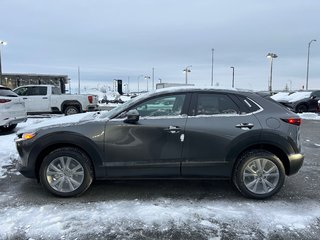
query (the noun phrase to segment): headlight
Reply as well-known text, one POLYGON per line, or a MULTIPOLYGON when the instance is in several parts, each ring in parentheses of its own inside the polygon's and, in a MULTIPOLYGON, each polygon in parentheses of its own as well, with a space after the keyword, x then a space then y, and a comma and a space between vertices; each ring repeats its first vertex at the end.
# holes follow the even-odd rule
POLYGON ((17 138, 15 139, 16 143, 18 141, 28 140, 34 138, 36 135, 36 133, 22 133, 24 134, 19 134, 17 138))

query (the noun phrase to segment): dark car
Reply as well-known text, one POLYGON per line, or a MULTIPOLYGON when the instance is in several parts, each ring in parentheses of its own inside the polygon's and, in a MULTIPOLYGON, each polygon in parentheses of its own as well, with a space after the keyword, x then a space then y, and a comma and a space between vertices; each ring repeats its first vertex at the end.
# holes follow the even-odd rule
POLYGON ((46 125, 39 126, 35 125, 18 133, 16 143, 20 158, 17 169, 25 176, 38 179, 46 189, 55 195, 64 197, 75 196, 84 193, 94 179, 173 178, 223 178, 230 179, 244 196, 261 199, 272 196, 282 187, 286 175, 295 174, 302 165, 304 157, 300 152, 299 127, 301 121, 299 117, 276 102, 265 99, 254 93, 240 92, 233 90, 201 89, 193 88, 162 89, 162 90, 139 96, 108 112, 89 113, 59 119, 59 124, 49 120, 46 125))
POLYGON ((301 91, 290 94, 286 100, 283 100, 279 101, 279 102, 293 111, 297 113, 310 112, 320 112, 318 102, 320 99, 320 90, 317 90, 313 91, 301 91))

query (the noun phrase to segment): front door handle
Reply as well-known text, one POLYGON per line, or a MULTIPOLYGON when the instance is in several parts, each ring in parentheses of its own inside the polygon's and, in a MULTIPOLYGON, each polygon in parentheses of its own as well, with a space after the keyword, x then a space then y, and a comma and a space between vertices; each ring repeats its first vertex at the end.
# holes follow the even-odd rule
POLYGON ((181 130, 181 128, 177 126, 169 126, 168 128, 164 129, 164 131, 174 134, 179 133, 181 130))
POLYGON ((254 127, 254 124, 250 123, 241 123, 239 124, 238 124, 234 127, 240 128, 246 130, 248 130, 254 127))

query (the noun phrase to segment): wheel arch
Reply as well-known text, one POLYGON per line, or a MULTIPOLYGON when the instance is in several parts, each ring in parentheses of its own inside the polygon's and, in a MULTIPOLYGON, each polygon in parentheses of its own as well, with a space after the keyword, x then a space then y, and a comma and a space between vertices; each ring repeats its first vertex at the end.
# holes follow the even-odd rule
POLYGON ((34 144, 33 151, 30 152, 29 160, 34 162, 35 170, 34 168, 36 178, 39 180, 39 170, 42 162, 45 156, 56 149, 69 147, 76 148, 83 152, 88 157, 92 164, 93 169, 94 179, 98 176, 104 175, 104 170, 101 169, 102 163, 102 157, 96 145, 91 140, 84 137, 80 135, 76 134, 54 133, 56 134, 50 134, 43 137, 45 138, 40 138, 39 142, 34 144))
POLYGON ((258 143, 260 144, 255 144, 241 150, 237 152, 233 158, 233 163, 232 176, 233 176, 235 170, 236 170, 239 163, 239 158, 240 160, 241 156, 248 152, 255 150, 264 150, 272 153, 278 157, 284 166, 286 175, 288 175, 290 171, 290 163, 287 155, 285 151, 279 147, 273 144, 268 143, 258 143))

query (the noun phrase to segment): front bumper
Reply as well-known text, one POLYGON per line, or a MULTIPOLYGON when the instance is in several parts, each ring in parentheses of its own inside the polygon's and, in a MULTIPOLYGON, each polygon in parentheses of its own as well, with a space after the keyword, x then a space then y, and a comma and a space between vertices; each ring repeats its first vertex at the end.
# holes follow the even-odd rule
POLYGON ((302 167, 304 160, 304 155, 300 153, 296 154, 289 155, 289 159, 290 167, 288 175, 292 175, 298 172, 301 167, 302 167))
POLYGON ((36 178, 36 177, 35 173, 34 168, 31 168, 27 166, 24 166, 22 162, 19 160, 16 164, 16 166, 15 166, 18 171, 24 176, 28 178, 36 178))

